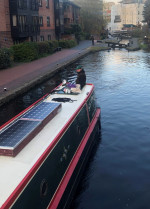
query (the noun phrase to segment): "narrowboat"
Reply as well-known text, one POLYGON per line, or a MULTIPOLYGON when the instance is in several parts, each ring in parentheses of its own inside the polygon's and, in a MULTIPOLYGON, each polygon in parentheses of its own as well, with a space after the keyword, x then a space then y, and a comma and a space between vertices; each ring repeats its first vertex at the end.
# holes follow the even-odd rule
POLYGON ((83 88, 80 93, 75 93, 65 92, 63 84, 61 85, 26 109, 6 123, 0 127, 0 204, 0 209, 47 209, 59 209, 68 208, 86 163, 95 140, 95 136, 100 132, 100 114, 101 110, 96 106, 94 94, 94 84, 86 84, 83 88))

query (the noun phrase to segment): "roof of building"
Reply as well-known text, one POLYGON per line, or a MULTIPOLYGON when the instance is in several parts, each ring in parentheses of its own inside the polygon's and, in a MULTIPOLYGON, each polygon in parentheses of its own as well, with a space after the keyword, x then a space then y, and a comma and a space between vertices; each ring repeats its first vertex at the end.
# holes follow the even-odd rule
POLYGON ((82 8, 73 2, 68 0, 64 0, 64 3, 67 4, 72 5, 73 7, 82 8))

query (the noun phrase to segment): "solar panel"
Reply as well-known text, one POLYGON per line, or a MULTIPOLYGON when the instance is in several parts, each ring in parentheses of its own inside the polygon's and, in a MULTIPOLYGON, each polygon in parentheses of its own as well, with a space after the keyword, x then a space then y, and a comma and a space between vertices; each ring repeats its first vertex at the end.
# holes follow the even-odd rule
POLYGON ((37 106, 36 106, 23 116, 22 119, 25 118, 32 119, 36 119, 43 120, 50 114, 58 107, 61 105, 58 103, 54 103, 42 102, 42 103, 37 106))
POLYGON ((5 129, 0 132, 0 155, 5 155, 14 156, 32 139, 49 121, 57 114, 58 110, 61 106, 61 104, 59 103, 55 103, 43 102, 38 105, 34 107, 22 116, 22 117, 12 124, 5 129))
POLYGON ((3 131, 0 135, 0 147, 7 147, 12 148, 16 147, 19 143, 33 131, 40 123, 39 121, 29 121, 23 120, 19 120, 7 129, 3 131))

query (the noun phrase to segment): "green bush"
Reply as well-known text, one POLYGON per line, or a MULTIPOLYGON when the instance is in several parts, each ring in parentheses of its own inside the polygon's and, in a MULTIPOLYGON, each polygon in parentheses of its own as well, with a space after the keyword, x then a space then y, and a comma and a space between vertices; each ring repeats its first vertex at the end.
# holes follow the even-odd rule
POLYGON ((77 45, 76 41, 74 40, 68 40, 69 44, 69 48, 71 48, 77 45))
POLYGON ((55 50, 59 45, 57 40, 52 40, 54 41, 47 41, 47 43, 48 43, 50 48, 48 49, 50 49, 49 53, 53 53, 55 50))
POLYGON ((6 48, 2 48, 1 50, 0 48, 0 69, 3 69, 9 67, 11 64, 11 60, 12 54, 11 50, 6 48))
POLYGON ((59 42, 56 40, 51 41, 52 44, 54 49, 55 49, 59 46, 59 42))
POLYGON ((12 48, 14 52, 14 61, 20 62, 24 62, 31 61, 37 59, 39 54, 38 49, 39 51, 37 43, 33 42, 24 42, 24 43, 13 45, 12 48))
POLYGON ((42 56, 46 54, 49 54, 50 52, 50 48, 51 50, 49 43, 45 41, 46 42, 39 42, 37 43, 38 49, 38 53, 41 57, 42 56))
POLYGON ((83 40, 90 40, 91 36, 91 34, 90 33, 82 32, 81 31, 81 36, 83 40))
POLYGON ((63 48, 71 48, 77 45, 76 41, 74 40, 60 40, 59 42, 59 46, 63 48))

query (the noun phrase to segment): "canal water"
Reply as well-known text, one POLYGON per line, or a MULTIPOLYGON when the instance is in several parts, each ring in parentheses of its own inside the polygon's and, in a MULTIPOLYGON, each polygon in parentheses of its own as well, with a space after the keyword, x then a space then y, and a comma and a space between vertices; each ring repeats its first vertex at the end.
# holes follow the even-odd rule
POLYGON ((0 119, 2 124, 51 90, 65 78, 69 81, 74 81, 76 77, 76 73, 74 69, 76 65, 81 64, 85 69, 87 77, 87 82, 94 83, 97 105, 101 107, 101 139, 94 150, 91 157, 90 161, 84 174, 75 198, 70 209, 150 209, 150 195, 150 53, 142 51, 128 52, 124 49, 118 50, 98 52, 90 54, 58 74, 43 84, 38 86, 14 101, 10 104, 6 105, 0 109, 0 119))

